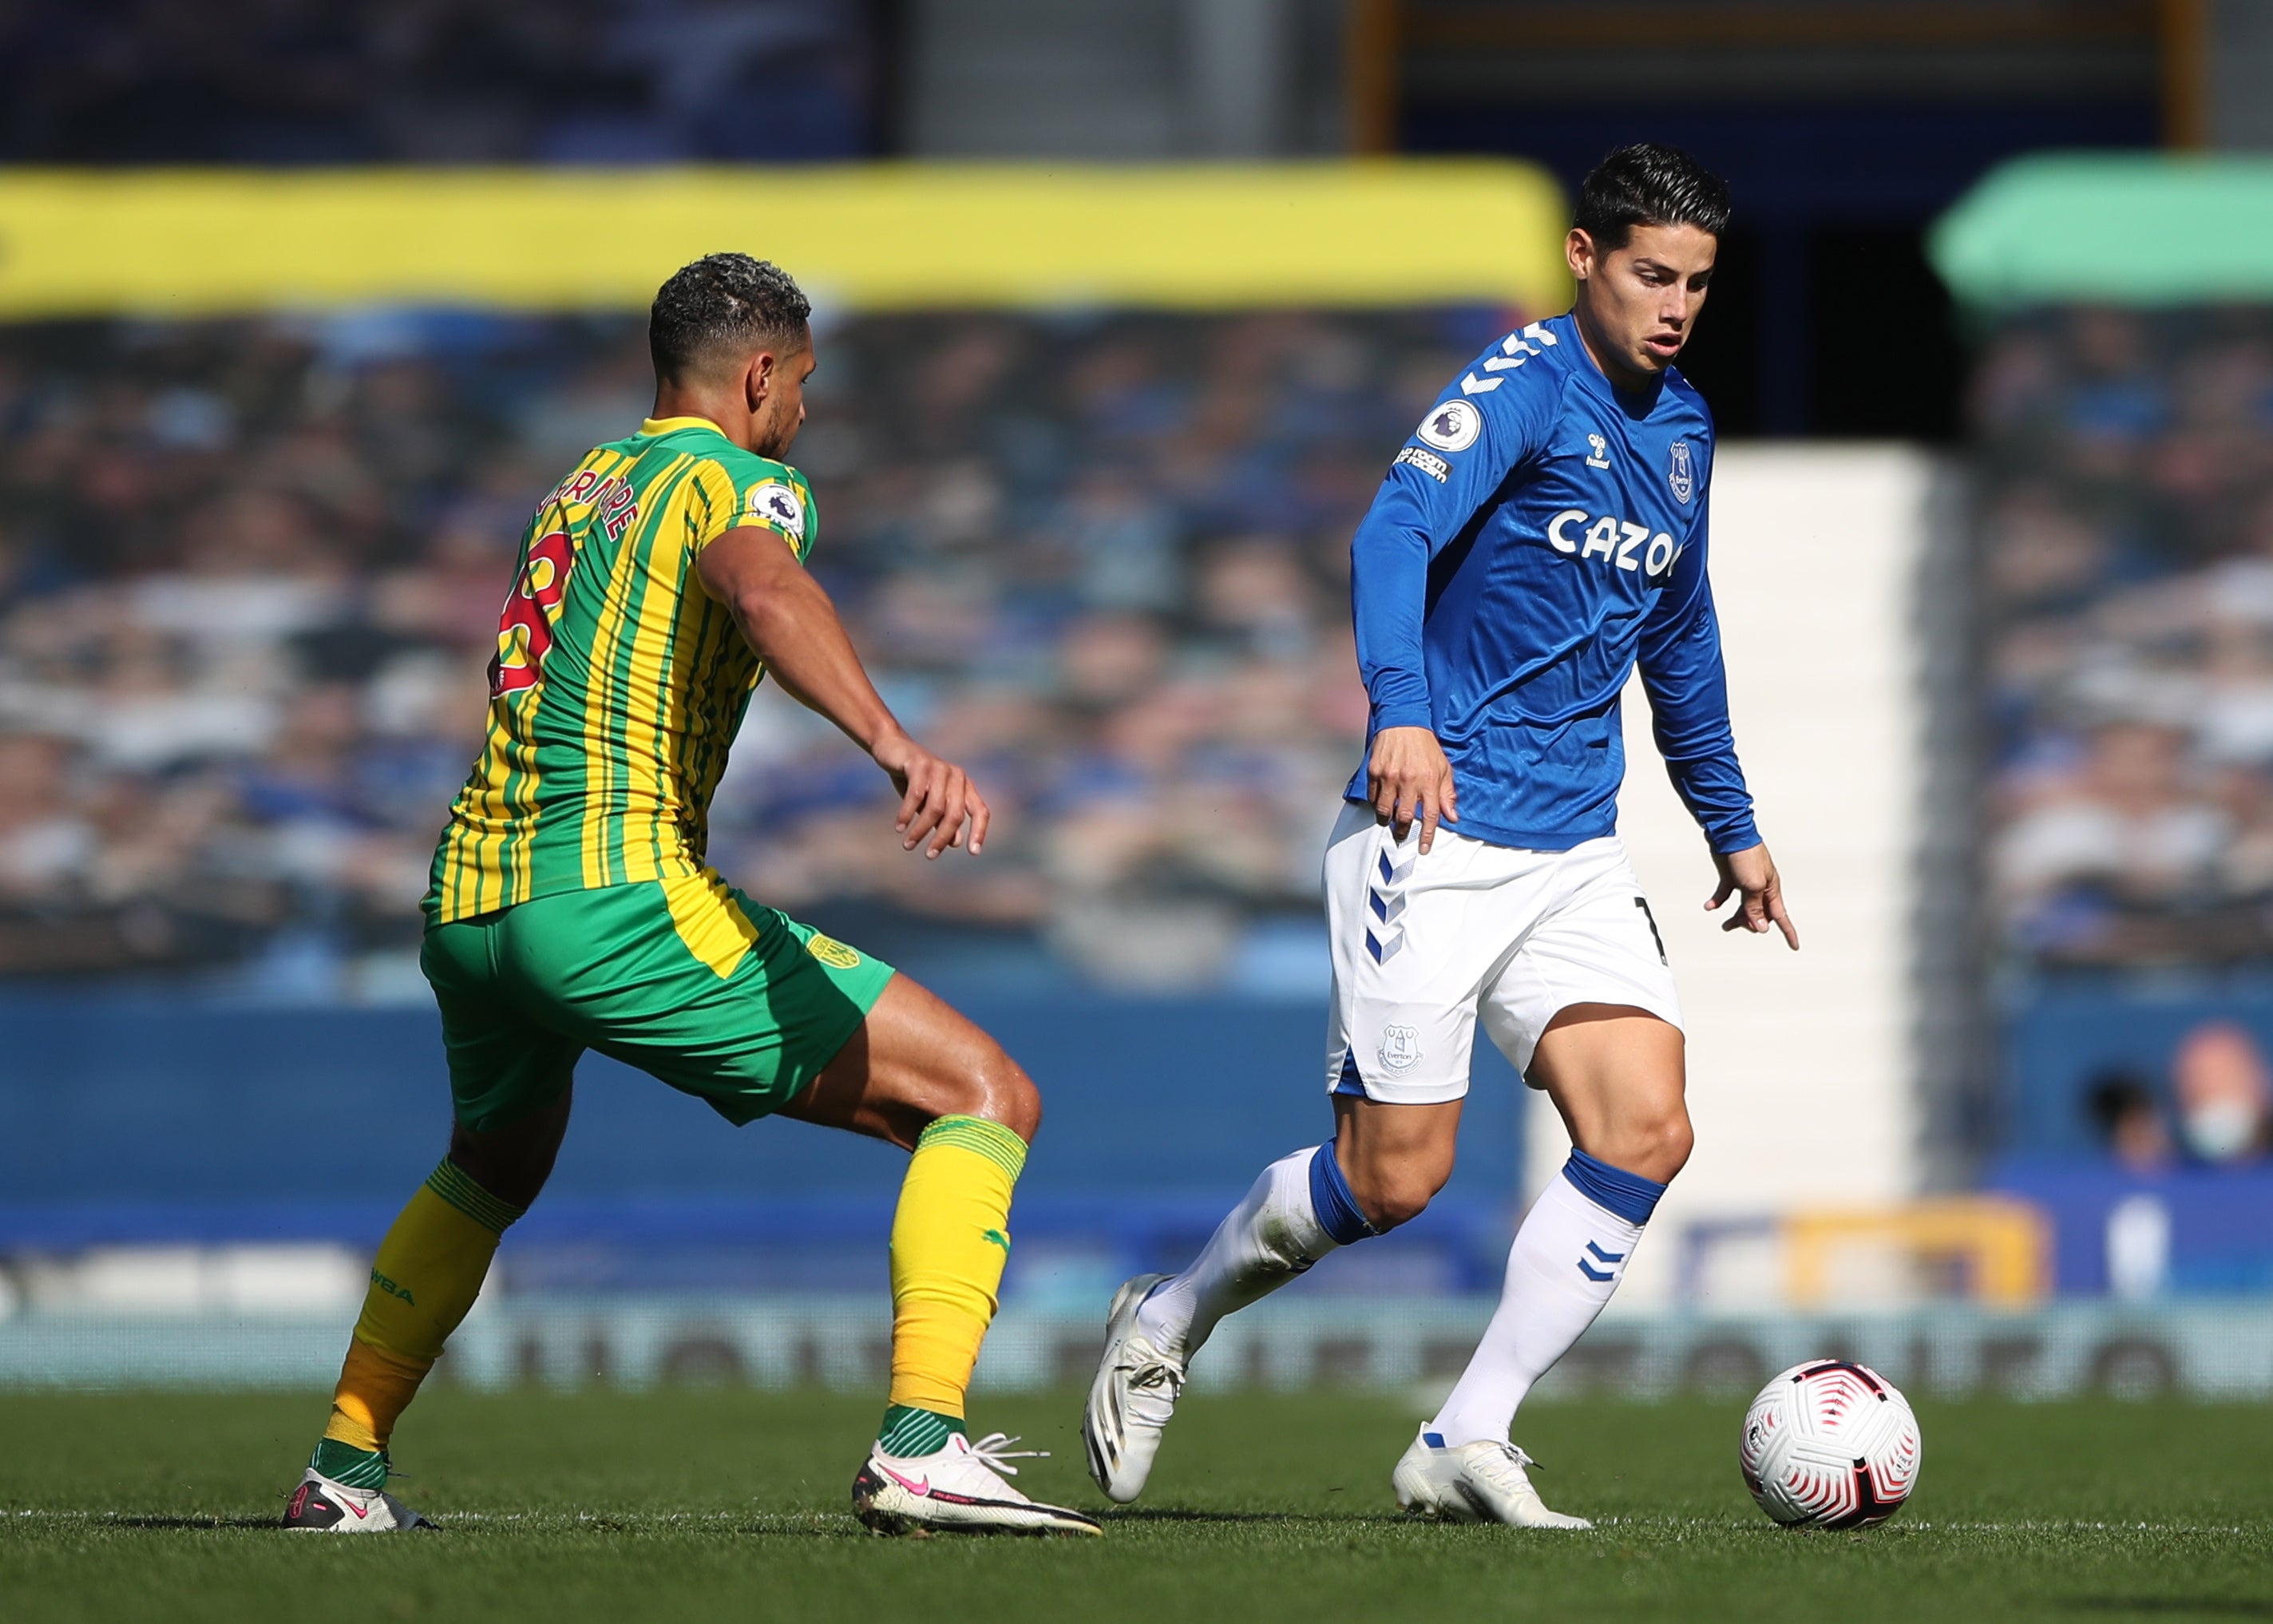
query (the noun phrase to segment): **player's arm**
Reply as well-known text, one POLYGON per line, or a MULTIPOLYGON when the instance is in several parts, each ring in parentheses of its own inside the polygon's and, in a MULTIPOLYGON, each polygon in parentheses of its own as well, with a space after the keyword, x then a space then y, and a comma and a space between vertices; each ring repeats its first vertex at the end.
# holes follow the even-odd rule
POLYGON ((1424 422, 1424 429, 1446 410, 1470 414, 1476 429, 1458 447, 1417 433, 1391 469, 1352 541, 1352 597, 1359 664, 1373 710, 1373 740, 1367 763, 1368 795, 1378 816, 1390 823, 1399 840, 1417 822, 1422 853, 1429 852, 1439 821, 1457 823, 1457 787, 1451 765, 1433 729, 1434 714, 1424 661, 1422 631, 1429 562, 1466 525, 1527 449, 1527 409, 1492 402, 1490 410, 1448 392, 1424 422))
POLYGON ((1360 667, 1374 710, 1374 734, 1367 764, 1367 792, 1377 817, 1388 822, 1400 842, 1416 821, 1420 825, 1420 851, 1429 852, 1439 821, 1458 822, 1457 790, 1452 769, 1437 735, 1423 659, 1422 634, 1431 545, 1426 505, 1404 486, 1395 468, 1353 538, 1352 596, 1360 667))
POLYGON ((906 850, 924 845, 928 858, 965 843, 975 855, 982 846, 991 817, 987 805, 964 770, 924 748, 903 730, 867 676, 830 598, 803 565, 784 534, 763 525, 746 525, 728 530, 703 548, 696 568, 704 588, 732 613, 744 636, 786 692, 836 726, 886 771, 903 797, 896 822, 906 850))
POLYGON ((1735 894, 1742 902, 1722 928, 1763 933, 1774 927, 1796 951, 1798 935, 1785 906, 1779 872, 1753 822, 1752 802, 1737 756, 1728 711, 1725 669, 1707 565, 1707 514, 1700 510, 1669 583, 1642 627, 1638 666, 1653 710, 1654 736, 1675 787, 1706 834, 1720 881, 1706 908, 1716 912, 1735 894))

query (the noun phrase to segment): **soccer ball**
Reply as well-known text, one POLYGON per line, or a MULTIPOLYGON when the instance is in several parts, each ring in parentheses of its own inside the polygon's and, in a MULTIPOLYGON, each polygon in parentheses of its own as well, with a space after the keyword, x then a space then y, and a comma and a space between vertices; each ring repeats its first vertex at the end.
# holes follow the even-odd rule
POLYGON ((1876 1372, 1857 1363, 1826 1358, 1797 1365, 1773 1379, 1755 1398, 1744 1418, 1739 1449, 1739 1467, 1754 1500, 1773 1521, 1787 1526, 1839 1530, 1872 1526, 1893 1515, 1917 1485, 1923 1445, 1916 1417, 1902 1394, 1876 1372))

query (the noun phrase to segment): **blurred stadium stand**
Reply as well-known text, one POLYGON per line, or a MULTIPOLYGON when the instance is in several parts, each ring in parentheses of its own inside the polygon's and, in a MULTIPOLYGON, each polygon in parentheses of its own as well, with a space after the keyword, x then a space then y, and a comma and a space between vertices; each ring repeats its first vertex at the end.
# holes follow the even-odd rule
POLYGON ((1987 347, 1977 378, 1989 643, 1985 656, 1994 739, 1992 867, 1999 927, 2010 950, 2042 964, 2211 964, 2266 959, 2273 945, 2273 313, 2247 308, 2153 314, 2103 307, 2045 311, 2006 323, 1987 347))
MULTIPOLYGON (((2044 1321, 2044 1383, 2195 1380, 2262 1391, 2273 1371, 2216 1365, 2216 1313, 2143 1353, 2124 1302, 2273 1289, 2273 181, 2247 162, 1998 160, 2047 148, 2265 145, 2273 40, 2231 0, 1977 0, 1976 4, 1141 0, 582 0, 563 6, 26 4, 1 10, 0 450, 0 1305, 233 1307, 319 1299, 439 1148, 439 1061, 413 958, 431 837, 469 757, 497 603, 527 506, 585 446, 633 427, 648 404, 639 307, 662 270, 728 240, 813 271, 824 348, 798 460, 818 487, 821 572, 904 716, 978 766, 1005 820, 983 864, 899 861, 871 773, 796 707, 761 694, 720 798, 713 854, 743 884, 934 981, 998 1030, 1052 1090, 1049 1139, 1021 1198, 1013 1304, 1086 1315, 1118 1274, 1184 1252, 1259 1161, 1322 1132, 1313 1075, 1324 981, 1316 848, 1363 727, 1345 606, 1347 537, 1388 455, 1459 359, 1556 299, 1552 186, 1517 165, 1072 168, 1076 160, 1282 159, 1342 151, 1520 154, 1569 184, 1618 139, 1672 139, 1731 177, 1739 207, 1713 311, 1688 361, 1729 436, 1898 436, 1942 451, 1732 452, 1718 545, 1733 579, 1778 560, 1789 590, 1732 665, 1767 767, 1839 780, 1769 807, 1780 853, 1808 853, 1825 960, 1774 982, 1675 939, 1718 1123, 1667 1209, 1698 1253, 1774 1238, 1842 1179, 1898 1229, 1916 1197, 1999 1192, 2048 1215, 2055 1289, 2117 1300, 2115 1319, 2044 1321), (552 187, 621 214, 573 278, 502 293, 552 187), (1013 184, 984 167, 839 163, 873 156, 1054 162, 1013 184), (1769 715, 1786 659, 1812 649, 1819 680, 1769 715), (1843 682, 1878 685, 1868 721, 1825 713, 1843 682), (1778 548, 1849 543, 1819 581, 1778 548), (289 165, 206 176, 44 166, 289 165), (1867 625, 1910 643, 1818 648, 1867 625), (1882 595, 1814 612, 1812 591, 1882 595)), ((500 1283, 544 1347, 470 1356, 498 1373, 577 1359, 561 1293, 868 1291, 880 1274, 893 1159, 790 1124, 729 1134, 694 1105, 594 1061, 556 1189, 502 1253, 500 1283)), ((1457 1184, 1425 1225, 1320 1271, 1330 1290, 1406 1297, 1489 1289, 1519 1184, 1557 1154, 1539 1109, 1487 1060, 1457 1184)), ((1588 1367, 1669 1385, 1782 1346, 1656 1328, 1588 1367)), ((1839 1310, 1947 1295, 1950 1282, 1908 1263, 1853 1267, 1839 1310)), ((2000 1330, 1953 1330, 1957 1387, 2022 1369, 2000 1330)), ((1371 1369, 1407 1380, 1430 1365, 1418 1311, 1371 1369)), ((1684 827, 1639 861, 1654 886, 1692 883, 1684 827)))
MULTIPOLYGON (((1123 234, 1158 215, 1278 205, 1270 244, 1242 253, 1236 229, 1212 231, 1199 312, 1079 307, 1031 312, 1032 262, 998 237, 978 310, 904 312, 880 295, 827 320, 799 460, 817 483, 821 572, 903 716, 978 768, 1002 819, 984 863, 921 865, 896 850, 881 779, 829 730, 769 691, 753 709, 714 818, 713 856, 741 881, 919 974, 994 1028, 1050 1088, 1050 1167, 1024 1182, 1009 1300, 1034 1312, 1090 1300, 1134 1268, 1189 1252, 1257 1163, 1318 1132, 1324 955, 1315 898, 1317 848, 1364 726, 1346 624, 1347 535, 1387 458, 1450 370, 1504 327, 1552 230, 1552 198, 1508 166, 1313 181, 1312 215, 1342 235, 1386 184, 1493 200, 1522 248, 1414 266, 1413 248, 1341 255, 1335 268, 1434 297, 1257 310, 1252 280, 1300 286, 1285 178, 1126 177, 1123 234)), ((134 1306, 223 1312, 321 1300, 441 1147, 440 1051, 414 959, 432 833, 475 747, 500 590, 529 506, 588 445, 635 427, 651 389, 640 316, 500 312, 464 283, 455 307, 375 305, 351 289, 303 314, 22 321, 0 331, 8 568, 0 633, 6 970, 16 992, 0 1002, 0 1273, 34 1314, 134 1306)), ((573 1141, 545 1200, 501 1256, 500 1299, 703 1289, 844 1297, 877 1286, 900 1161, 883 1148, 780 1123, 738 1135, 651 1082, 588 1060, 573 1141)), ((1489 1289, 1518 1184, 1518 1088, 1491 1061, 1459 1181, 1428 1221, 1321 1274, 1325 1290, 1410 1297, 1489 1289)), ((25 251, 0 267, 0 303, 119 299, 57 270, 52 190, 36 178, 0 202, 25 251)), ((879 234, 815 216, 815 285, 866 290, 904 259, 893 214, 879 234)), ((247 264, 286 289, 298 272, 238 252, 170 287, 197 308, 276 299, 229 281, 247 264)), ((390 209, 400 197, 320 177, 286 207, 390 209)), ((1002 184, 965 176, 962 217, 1001 214, 1002 184)), ((509 215, 551 195, 483 181, 509 215)), ((107 208, 167 207, 165 191, 128 189, 107 208)), ((1088 288, 1106 241, 1061 274, 1088 288)))
MULTIPOLYGON (((767 689, 746 726, 714 818, 714 859, 783 906, 807 912, 919 974, 1067 976, 1151 988, 1256 983, 1315 990, 1317 852, 1364 729, 1346 612, 1347 536, 1387 458, 1447 372, 1502 327, 1498 312, 1036 319, 994 315, 856 319, 827 335, 799 461, 817 483, 822 573, 910 724, 980 769, 1007 834, 983 865, 893 863, 886 785, 826 728, 767 689)), ((0 557, 0 968, 20 975, 228 965, 244 991, 424 999, 411 959, 433 833, 477 741, 497 598, 529 505, 587 446, 635 428, 650 390, 639 321, 372 314, 315 321, 36 326, 0 332, 0 415, 7 423, 0 557)))
POLYGON ((2273 613, 2263 602, 2273 562, 2273 237, 2264 229, 2273 173, 2264 163, 2037 159, 1992 178, 1939 229, 1938 260, 1987 326, 1973 383, 1980 598, 1985 931, 2003 978, 2002 1094, 1984 1182, 2039 1202, 2056 1221, 2059 1289, 2131 1297, 2273 1288, 2273 874, 2262 855, 2273 815, 2273 613), (2159 264, 2145 238, 2180 221, 2206 224, 2217 246, 2159 264))
POLYGON ((702 160, 784 162, 865 157, 876 151, 879 113, 874 9, 859 0, 133 0, 98 6, 26 0, 0 10, 0 162, 81 164, 614 163, 702 160))

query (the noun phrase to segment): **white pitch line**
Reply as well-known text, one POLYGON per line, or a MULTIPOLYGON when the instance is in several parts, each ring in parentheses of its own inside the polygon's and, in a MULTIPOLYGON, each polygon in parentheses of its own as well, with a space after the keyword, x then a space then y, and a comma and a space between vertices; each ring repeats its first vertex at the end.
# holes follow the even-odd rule
MULTIPOLYGON (((491 1513, 457 1511, 435 1514, 443 1524, 516 1525, 561 1528, 612 1522, 634 1529, 674 1524, 728 1524, 758 1527, 761 1531, 812 1530, 852 1521, 850 1513, 678 1512, 491 1513)), ((2010 1522, 1960 1522, 1902 1519, 1883 1526, 1893 1531, 1912 1530, 1955 1534, 2147 1533, 2164 1535, 2247 1535, 2273 1532, 2273 1525, 2225 1525, 2070 1520, 2027 1520, 2010 1522)), ((207 1522, 216 1527, 244 1526, 246 1515, 214 1513, 125 1513, 64 1508, 0 1509, 0 1519, 138 1525, 156 1522, 187 1528, 207 1522)), ((1750 1520, 1637 1515, 1597 1517, 1596 1528, 1727 1533, 1750 1520)))
MULTIPOLYGON (((785 1528, 808 1528, 853 1520, 851 1514, 734 1512, 667 1513, 633 1511, 616 1513, 491 1513, 454 1511, 435 1514, 450 1523, 521 1523, 559 1527, 610 1522, 652 1526, 671 1523, 767 1524, 785 1528)), ((154 1522, 186 1527, 206 1523, 217 1526, 243 1525, 249 1514, 104 1512, 67 1508, 0 1509, 0 1518, 62 1522, 105 1522, 140 1525, 154 1522)))
MULTIPOLYGON (((2069 1520, 2024 1520, 2010 1522, 1962 1522, 1899 1519, 1880 1526, 1954 1533, 2041 1533, 2097 1531, 2192 1534, 2245 1534, 2273 1532, 2273 1525, 2201 1525, 2180 1523, 2069 1520)), ((1597 1527, 1657 1527, 1725 1532, 1733 1525, 1730 1520, 1697 1517, 1684 1518, 1641 1515, 1595 1517, 1597 1527)))

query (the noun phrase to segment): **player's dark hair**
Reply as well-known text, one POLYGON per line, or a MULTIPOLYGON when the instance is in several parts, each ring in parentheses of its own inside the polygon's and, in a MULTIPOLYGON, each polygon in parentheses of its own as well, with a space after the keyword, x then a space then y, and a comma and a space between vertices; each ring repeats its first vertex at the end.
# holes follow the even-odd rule
POLYGON ((738 252, 709 254, 682 267, 663 284, 651 308, 649 333, 650 349, 657 378, 676 382, 722 350, 748 352, 770 342, 800 349, 807 341, 811 304, 791 277, 775 265, 738 252))
POLYGON ((1731 207, 1727 183, 1685 154, 1672 147, 1647 142, 1628 145, 1610 152, 1587 175, 1581 184, 1572 224, 1587 232, 1602 253, 1625 247, 1634 226, 1691 225, 1718 237, 1724 236, 1731 207))

